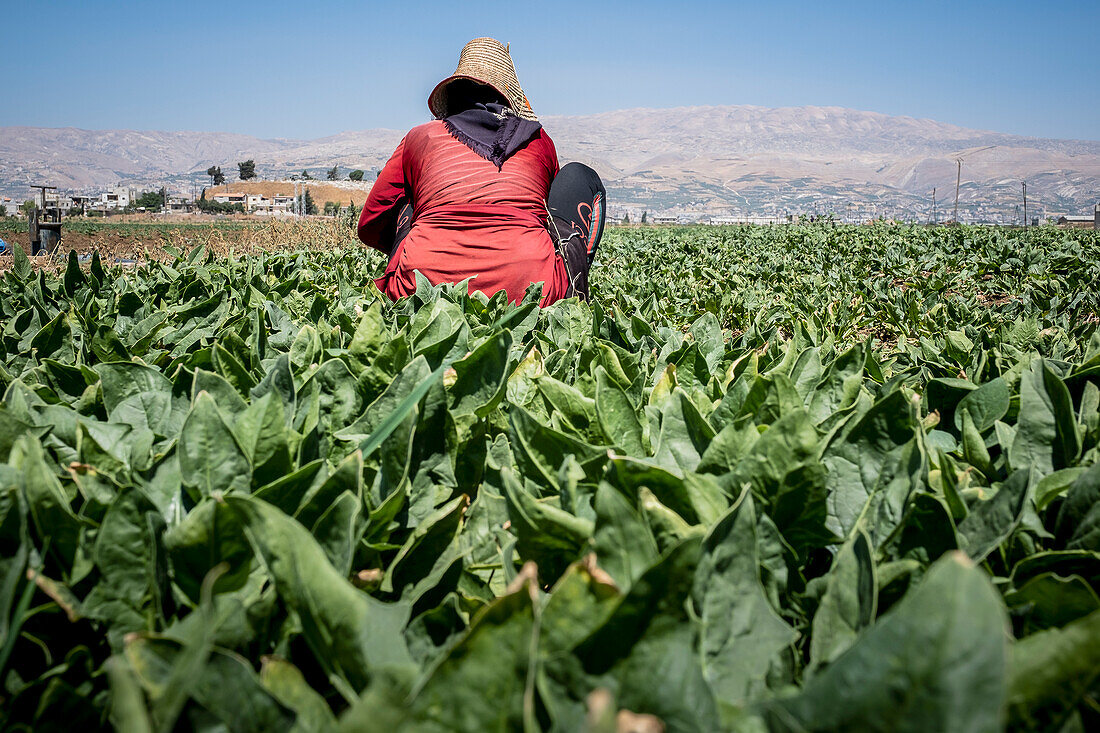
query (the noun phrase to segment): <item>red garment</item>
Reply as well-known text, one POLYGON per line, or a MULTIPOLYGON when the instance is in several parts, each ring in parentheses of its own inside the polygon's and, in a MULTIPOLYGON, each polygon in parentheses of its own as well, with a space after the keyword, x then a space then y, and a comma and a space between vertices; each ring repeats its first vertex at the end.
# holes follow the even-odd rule
POLYGON ((375 281, 379 288, 393 299, 412 294, 416 288, 414 270, 419 270, 432 284, 459 282, 471 277, 470 290, 479 290, 490 296, 504 288, 511 302, 518 302, 531 283, 544 282, 542 306, 565 297, 569 276, 544 225, 549 186, 559 170, 556 149, 542 129, 530 143, 506 160, 500 170, 453 137, 439 119, 414 128, 407 134, 380 173, 364 205, 358 224, 358 237, 368 245, 385 251, 378 241, 383 231, 393 227, 398 200, 407 198, 416 213, 410 232, 399 244, 383 276, 375 281))

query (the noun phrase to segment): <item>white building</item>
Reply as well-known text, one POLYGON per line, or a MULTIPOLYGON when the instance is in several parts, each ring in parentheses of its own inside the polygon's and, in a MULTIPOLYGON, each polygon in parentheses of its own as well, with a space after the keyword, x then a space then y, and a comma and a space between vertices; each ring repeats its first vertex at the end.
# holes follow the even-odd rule
POLYGON ((226 204, 240 204, 243 208, 247 203, 248 195, 244 193, 223 192, 213 194, 213 200, 218 203, 226 204))
POLYGON ((19 214, 19 208, 23 201, 21 200, 17 200, 4 196, 0 196, 0 205, 5 208, 7 216, 14 216, 19 214))
POLYGON ((113 209, 123 209, 130 205, 138 196, 136 191, 133 187, 119 186, 112 188, 107 192, 100 195, 100 206, 96 208, 113 209))
POLYGON ((169 194, 167 207, 169 212, 180 213, 184 213, 189 212, 193 209, 194 203, 190 196, 179 194, 169 194))
POLYGON ((284 215, 289 213, 293 206, 294 199, 293 195, 283 195, 277 194, 270 198, 260 195, 253 194, 248 196, 246 210, 250 213, 261 215, 284 215))
POLYGON ((775 216, 720 216, 710 218, 709 223, 712 225, 727 225, 756 224, 758 225, 788 223, 787 217, 775 216))

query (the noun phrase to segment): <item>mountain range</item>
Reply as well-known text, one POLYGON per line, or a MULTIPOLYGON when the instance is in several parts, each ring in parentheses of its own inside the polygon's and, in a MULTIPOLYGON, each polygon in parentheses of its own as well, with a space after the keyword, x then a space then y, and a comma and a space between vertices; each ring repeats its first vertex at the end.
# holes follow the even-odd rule
MULTIPOLYGON (((579 160, 593 166, 606 181, 611 215, 644 211, 686 215, 722 214, 737 216, 819 212, 851 217, 885 216, 920 220, 931 216, 932 192, 935 187, 940 221, 950 216, 961 159, 960 219, 1016 220, 1024 181, 1031 213, 1088 213, 1100 199, 1100 141, 1048 139, 969 129, 937 121, 831 107, 708 106, 667 109, 635 109, 580 116, 544 116, 541 120, 556 144, 562 161, 579 160)), ((227 133, 0 127, 0 193, 25 199, 28 184, 49 183, 65 189, 94 189, 125 182, 140 186, 168 185, 186 190, 204 182, 207 167, 219 164, 232 179, 236 161, 255 158, 260 176, 277 178, 308 169, 315 178, 331 167, 372 171, 382 167, 404 132, 378 129, 342 133, 313 140, 270 139, 227 133)))

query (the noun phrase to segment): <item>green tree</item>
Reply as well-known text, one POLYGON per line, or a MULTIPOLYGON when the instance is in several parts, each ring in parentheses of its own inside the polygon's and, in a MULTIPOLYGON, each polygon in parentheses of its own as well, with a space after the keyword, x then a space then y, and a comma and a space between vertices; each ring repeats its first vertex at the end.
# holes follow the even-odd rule
POLYGON ((338 166, 332 166, 334 167, 326 172, 326 179, 332 181, 339 180, 339 173, 338 166))
POLYGON ((307 170, 303 170, 301 174, 301 178, 305 180, 313 180, 312 176, 311 176, 307 170))
POLYGON ((624 225, 626 225, 630 223, 629 214, 625 213, 621 223, 624 225))
POLYGON ((36 208, 36 204, 34 200, 26 200, 20 205, 19 210, 25 215, 29 217, 36 208))
POLYGON ((646 224, 647 222, 647 211, 643 211, 643 213, 640 222, 642 224, 646 224))
POLYGON ((349 174, 349 180, 357 181, 361 181, 364 175, 364 171, 360 169, 354 169, 349 174))
POLYGON ((319 211, 318 207, 312 197, 308 188, 307 187, 304 198, 305 200, 304 206, 306 215, 316 215, 319 211))
POLYGON ((212 166, 206 170, 206 174, 212 178, 212 186, 217 186, 225 183, 226 178, 222 172, 220 166, 212 166))
POLYGON ((337 202, 329 201, 325 201, 323 212, 325 216, 335 216, 339 214, 340 206, 337 202))
POLYGON ((255 166, 255 162, 252 158, 245 161, 237 163, 239 171, 239 177, 241 181, 246 181, 256 177, 255 166))
POLYGON ((135 209, 143 208, 147 211, 160 211, 164 203, 164 199, 161 192, 148 191, 143 193, 132 202, 131 207, 135 209))
POLYGON ((357 225, 360 211, 352 201, 345 211, 345 222, 354 229, 357 225))
POLYGON ((0 217, 6 217, 8 214, 6 206, 2 204, 0 204, 0 217))
POLYGON ((222 203, 205 199, 201 198, 195 203, 200 212, 218 214, 246 213, 242 204, 238 203, 222 203))

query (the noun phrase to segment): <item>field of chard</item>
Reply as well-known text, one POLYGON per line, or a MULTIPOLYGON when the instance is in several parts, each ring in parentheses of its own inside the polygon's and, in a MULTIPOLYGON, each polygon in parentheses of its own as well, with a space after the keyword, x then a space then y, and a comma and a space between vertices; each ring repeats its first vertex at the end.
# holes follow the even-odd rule
POLYGON ((1088 231, 883 227, 612 228, 601 249, 591 306, 569 300, 540 311, 535 292, 518 305, 424 282, 414 297, 390 304, 369 284, 383 260, 350 247, 215 256, 201 246, 125 267, 76 257, 47 273, 17 251, 0 280, 0 730, 404 731, 1086 731, 1100 728, 1100 238, 1088 231))

